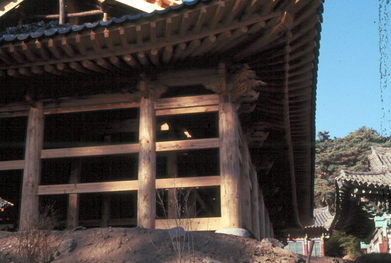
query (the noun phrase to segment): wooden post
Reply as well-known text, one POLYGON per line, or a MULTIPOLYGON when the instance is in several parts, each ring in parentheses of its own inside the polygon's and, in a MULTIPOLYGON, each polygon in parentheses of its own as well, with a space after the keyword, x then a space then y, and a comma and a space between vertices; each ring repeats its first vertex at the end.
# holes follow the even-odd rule
POLYGON ((107 193, 103 193, 102 196, 102 219, 101 226, 104 227, 108 227, 110 218, 111 208, 111 199, 109 194, 107 193))
MULTIPOLYGON (((101 227, 108 227, 110 218, 111 210, 111 198, 109 194, 105 193, 103 193, 102 196, 101 219, 102 219, 101 223, 101 227)), ((112 172, 112 162, 110 161, 109 169, 106 172, 106 173, 105 177, 110 179, 112 172)), ((111 135, 106 135, 105 137, 104 135, 104 140, 106 143, 110 143, 111 141, 111 135)))
POLYGON ((261 239, 260 223, 259 208, 260 205, 258 196, 259 194, 259 188, 257 174, 255 169, 251 164, 250 174, 252 186, 253 186, 251 190, 251 205, 252 215, 253 233, 256 239, 259 240, 261 239))
POLYGON ((240 149, 241 157, 241 167, 240 180, 240 184, 241 190, 240 188, 241 206, 241 214, 243 227, 244 227, 255 235, 252 224, 251 196, 251 190, 254 186, 252 184, 250 180, 250 166, 251 158, 249 154, 246 140, 241 133, 241 145, 240 149))
MULTIPOLYGON (((178 210, 177 189, 173 188, 168 190, 168 217, 169 219, 173 219, 178 217, 178 210)), ((176 152, 169 152, 168 155, 167 165, 168 175, 171 177, 176 178, 178 174, 177 173, 177 157, 176 152)))
POLYGON ((66 0, 59 0, 59 24, 64 24, 65 22, 65 3, 64 1, 66 0))
POLYGON ((258 194, 260 209, 259 208, 260 230, 260 238, 262 239, 266 237, 266 219, 265 221, 266 215, 266 207, 265 207, 263 195, 261 189, 259 188, 258 194))
POLYGON ((40 157, 43 144, 43 135, 44 119, 42 103, 38 102, 33 106, 31 106, 29 110, 25 154, 25 161, 22 190, 20 219, 19 226, 19 230, 27 230, 36 225, 39 220, 39 198, 37 194, 40 181, 41 167, 41 161, 40 157))
POLYGON ((266 237, 271 237, 271 227, 269 214, 267 209, 265 206, 265 225, 266 229, 265 231, 266 233, 265 232, 266 237))
POLYGON ((222 228, 235 228, 242 227, 241 217, 240 196, 240 173, 239 156, 240 154, 239 149, 238 126, 240 125, 238 119, 236 105, 231 100, 229 95, 220 94, 219 113, 219 126, 220 148, 220 162, 221 184, 221 202, 222 228))
POLYGON ((153 98, 150 90, 147 89, 145 81, 140 81, 139 85, 143 95, 140 102, 139 139, 139 156, 138 179, 139 184, 137 201, 137 223, 139 227, 150 228, 155 228, 156 206, 156 147, 155 114, 153 98))
MULTIPOLYGON (((67 221, 67 227, 68 229, 72 229, 76 228, 79 224, 79 194, 75 193, 68 195, 68 200, 67 221)), ((72 162, 71 167, 71 171, 69 183, 71 184, 75 184, 80 182, 81 164, 81 159, 77 159, 72 162)))

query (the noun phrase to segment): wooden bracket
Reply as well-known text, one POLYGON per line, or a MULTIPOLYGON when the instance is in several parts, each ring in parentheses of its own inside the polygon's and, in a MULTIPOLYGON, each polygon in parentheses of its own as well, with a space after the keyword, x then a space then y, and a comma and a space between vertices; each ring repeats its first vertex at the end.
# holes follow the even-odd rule
POLYGON ((218 76, 217 80, 211 81, 204 84, 206 88, 218 94, 229 96, 231 102, 241 104, 243 103, 247 105, 244 109, 246 113, 255 109, 255 103, 259 96, 260 87, 266 85, 266 83, 258 79, 256 73, 246 64, 233 65, 228 68, 225 63, 220 63, 217 70, 219 78, 218 76))
POLYGON ((151 97, 156 100, 156 99, 160 98, 162 94, 166 92, 168 87, 164 85, 157 81, 153 81, 148 78, 144 75, 142 75, 140 80, 138 84, 138 88, 140 92, 140 96, 145 98, 149 96, 153 96, 151 97))

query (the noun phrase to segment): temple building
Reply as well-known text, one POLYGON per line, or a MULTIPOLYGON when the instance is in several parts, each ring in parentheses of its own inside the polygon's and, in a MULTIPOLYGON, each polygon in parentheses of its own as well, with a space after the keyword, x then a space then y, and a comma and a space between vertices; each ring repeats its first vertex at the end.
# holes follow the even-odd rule
POLYGON ((315 96, 322 0, 196 0, 190 1, 168 0, 69 0, 49 1, 27 0, 0 0, 0 194, 15 205, 16 215, 13 221, 21 231, 38 223, 40 207, 51 206, 56 212, 60 228, 73 228, 77 226, 138 226, 148 228, 169 228, 179 223, 187 229, 209 231, 224 228, 247 228, 257 239, 278 235, 285 228, 300 228, 313 223, 314 139, 315 96))
POLYGON ((307 256, 311 253, 311 256, 320 257, 325 256, 325 239, 329 238, 331 232, 331 228, 334 217, 331 213, 328 206, 320 208, 314 209, 314 222, 312 225, 306 226, 302 229, 299 229, 295 231, 289 231, 287 239, 287 244, 285 248, 295 253, 307 256))
POLYGON ((341 229, 349 232, 357 230, 362 230, 356 234, 360 235, 364 241, 360 244, 363 251, 369 253, 374 252, 391 253, 391 233, 389 228, 391 215, 391 208, 390 204, 391 198, 391 148, 379 147, 371 147, 371 153, 368 157, 370 162, 370 172, 363 172, 341 171, 341 173, 336 179, 336 191, 337 195, 336 204, 336 214, 334 223, 337 229, 341 229))

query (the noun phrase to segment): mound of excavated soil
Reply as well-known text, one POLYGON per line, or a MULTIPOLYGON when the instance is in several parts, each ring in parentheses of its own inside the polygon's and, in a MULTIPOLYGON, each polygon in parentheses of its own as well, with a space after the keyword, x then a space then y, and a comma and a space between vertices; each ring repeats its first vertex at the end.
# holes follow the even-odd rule
MULTIPOLYGON (((190 262, 211 263, 251 263, 262 262, 280 263, 306 262, 300 257, 287 250, 274 246, 268 242, 261 242, 251 239, 219 234, 203 232, 173 233, 166 230, 151 230, 139 228, 98 228, 94 229, 71 231, 58 231, 42 232, 20 233, 0 232, 0 263, 45 262, 62 263, 123 263, 127 262, 158 263, 190 262), (29 260, 28 258, 37 260, 35 261, 29 260)), ((311 263, 344 262, 340 259, 323 258, 312 258, 311 263)))

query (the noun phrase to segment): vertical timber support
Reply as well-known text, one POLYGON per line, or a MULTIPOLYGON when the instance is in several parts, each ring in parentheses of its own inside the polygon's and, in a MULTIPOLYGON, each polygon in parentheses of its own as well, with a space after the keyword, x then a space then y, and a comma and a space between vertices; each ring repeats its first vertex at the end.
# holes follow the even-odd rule
MULTIPOLYGON (((102 196, 101 215, 101 226, 104 227, 108 227, 109 225, 110 218, 111 212, 111 198, 110 193, 103 193, 102 196)), ((113 166, 112 162, 110 162, 110 166, 106 174, 109 178, 109 180, 112 174, 112 166, 113 166)), ((111 141, 111 137, 110 135, 106 135, 105 137, 104 135, 104 140, 106 143, 110 143, 111 141)))
MULTIPOLYGON (((168 189, 168 218, 171 219, 177 218, 179 217, 178 212, 177 188, 173 188, 172 189, 168 189)), ((175 152, 169 152, 168 155, 168 166, 167 168, 169 177, 176 178, 178 173, 177 168, 177 153, 175 152)))
POLYGON ((257 174, 255 169, 251 164, 250 172, 250 176, 252 187, 253 185, 251 192, 251 206, 252 216, 252 225, 254 237, 258 240, 262 239, 261 238, 260 224, 259 207, 260 206, 259 199, 258 194, 259 196, 259 188, 257 174))
POLYGON ((240 167, 239 158, 240 154, 239 145, 239 135, 238 128, 240 124, 238 119, 236 105, 232 102, 231 97, 227 89, 225 71, 225 67, 220 68, 222 90, 222 94, 220 94, 219 109, 219 116, 220 160, 221 186, 220 192, 221 204, 222 228, 235 228, 242 227, 241 217, 240 194, 240 167))
POLYGON ((109 225, 111 210, 111 198, 109 193, 103 193, 102 196, 102 219, 101 226, 104 227, 108 227, 109 225))
POLYGON ((60 24, 65 24, 66 20, 65 9, 65 0, 59 0, 59 24, 62 25, 60 24))
POLYGON ((260 237, 261 239, 266 237, 266 219, 265 221, 266 215, 266 208, 264 202, 263 194, 260 188, 258 190, 259 206, 260 204, 259 211, 259 215, 260 223, 259 221, 260 229, 260 237))
POLYGON ((241 208, 241 214, 243 227, 250 231, 255 235, 254 232, 252 221, 251 197, 251 193, 253 186, 250 179, 250 166, 251 158, 248 151, 247 142, 242 133, 240 133, 240 142, 241 148, 240 146, 241 159, 240 157, 241 163, 240 184, 241 190, 240 188, 241 208))
POLYGON ((25 159, 25 164, 23 177, 20 218, 19 227, 19 231, 28 230, 39 222, 39 206, 38 187, 40 182, 41 166, 41 161, 40 157, 43 144, 43 134, 44 122, 43 107, 42 103, 38 102, 35 105, 30 107, 28 118, 28 122, 26 138, 25 159))
MULTIPOLYGON (((68 229, 72 229, 76 228, 79 224, 79 194, 75 193, 73 193, 68 195, 68 200, 67 221, 67 227, 68 229)), ((71 171, 69 183, 71 184, 75 184, 80 182, 81 166, 81 159, 77 159, 72 162, 71 167, 71 171)))
POLYGON ((139 86, 142 95, 140 103, 139 146, 140 145, 139 155, 138 180, 139 184, 137 202, 137 224, 139 227, 150 228, 155 228, 156 206, 156 149, 155 118, 154 101, 152 92, 147 86, 145 81, 141 80, 139 86))

